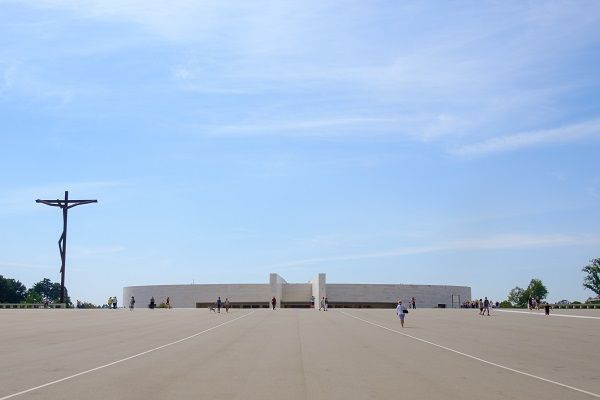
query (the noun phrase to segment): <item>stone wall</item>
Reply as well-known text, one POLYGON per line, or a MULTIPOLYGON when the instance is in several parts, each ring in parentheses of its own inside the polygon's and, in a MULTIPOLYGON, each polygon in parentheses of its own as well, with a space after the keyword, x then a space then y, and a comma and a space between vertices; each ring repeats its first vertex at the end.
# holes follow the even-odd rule
POLYGON ((440 304, 444 304, 448 307, 452 307, 452 296, 455 295, 455 302, 459 301, 457 296, 460 296, 460 301, 463 302, 471 299, 471 288, 462 286, 430 285, 377 284, 327 284, 328 299, 330 304, 339 303, 396 303, 399 299, 405 302, 409 302, 413 296, 416 298, 417 307, 431 308, 436 307, 440 304))
POLYGON ((119 305, 128 306, 130 297, 135 295, 136 307, 146 307, 153 296, 157 305, 165 301, 169 296, 171 307, 194 308, 198 302, 204 304, 215 303, 219 295, 224 302, 227 297, 231 303, 269 305, 272 297, 276 296, 279 307, 282 303, 308 305, 314 295, 317 310, 320 298, 327 297, 330 305, 371 305, 375 307, 388 304, 396 303, 399 298, 408 303, 412 297, 416 297, 417 307, 432 308, 441 304, 452 308, 453 295, 456 304, 460 295, 460 302, 471 300, 471 288, 463 286, 387 284, 326 284, 326 274, 320 273, 307 284, 290 284, 277 274, 270 275, 268 284, 210 284, 133 286, 123 288, 123 298, 119 299, 119 305))
POLYGON ((227 297, 230 302, 254 304, 261 302, 265 304, 269 304, 271 297, 271 288, 269 284, 195 284, 193 285, 169 285, 135 286, 127 287, 123 288, 123 299, 119 299, 119 304, 128 306, 130 297, 135 295, 136 303, 136 307, 147 307, 151 297, 154 297, 157 305, 165 301, 167 297, 170 297, 170 303, 172 307, 192 308, 196 307, 196 303, 215 303, 219 295, 224 302, 227 297))
POLYGON ((302 284, 288 284, 290 283, 282 285, 282 301, 285 303, 289 303, 291 302, 298 303, 302 302, 306 303, 310 302, 312 293, 312 286, 310 283, 302 284))

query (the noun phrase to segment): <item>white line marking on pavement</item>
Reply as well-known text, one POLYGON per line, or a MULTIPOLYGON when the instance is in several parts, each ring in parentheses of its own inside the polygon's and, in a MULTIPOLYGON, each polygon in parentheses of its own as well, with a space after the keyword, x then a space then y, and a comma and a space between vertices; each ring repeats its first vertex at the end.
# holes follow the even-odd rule
POLYGON ((372 322, 355 316, 342 311, 338 311, 341 313, 361 321, 381 328, 407 337, 448 351, 490 365, 506 370, 536 379, 582 393, 593 397, 600 398, 600 394, 594 393, 545 378, 541 377, 505 366, 482 359, 456 350, 431 342, 381 325, 372 322))
POLYGON ((130 360, 155 351, 177 344, 190 339, 228 324, 254 313, 255 311, 252 312, 215 326, 194 334, 185 338, 136 354, 110 363, 97 367, 60 379, 22 391, 9 395, 0 398, 0 400, 5 400, 43 388, 49 386, 71 379, 117 364, 130 360))
MULTIPOLYGON (((595 319, 600 320, 600 317, 588 316, 578 315, 556 314, 553 313, 548 316, 553 317, 565 317, 570 318, 591 319, 595 319)), ((542 316, 547 316, 543 313, 532 312, 526 311, 521 311, 503 310, 495 309, 495 311, 500 312, 510 313, 527 314, 542 316)))

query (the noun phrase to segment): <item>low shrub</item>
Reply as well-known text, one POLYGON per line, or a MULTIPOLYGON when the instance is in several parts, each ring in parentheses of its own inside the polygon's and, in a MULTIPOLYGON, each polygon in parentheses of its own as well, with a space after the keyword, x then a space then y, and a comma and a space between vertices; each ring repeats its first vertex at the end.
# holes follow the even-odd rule
POLYGON ((84 302, 80 302, 79 305, 76 305, 76 308, 86 309, 90 309, 103 308, 100 306, 96 305, 92 303, 83 301, 84 302))

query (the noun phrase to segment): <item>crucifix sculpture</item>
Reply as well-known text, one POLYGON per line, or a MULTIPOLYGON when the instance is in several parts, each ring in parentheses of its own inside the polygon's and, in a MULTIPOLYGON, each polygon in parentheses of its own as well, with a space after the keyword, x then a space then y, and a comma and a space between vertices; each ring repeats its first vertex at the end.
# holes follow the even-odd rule
POLYGON ((63 212, 63 231, 58 242, 61 259, 61 284, 60 303, 64 303, 65 301, 64 291, 65 273, 66 249, 67 229, 67 221, 68 209, 81 205, 93 203, 97 203, 97 200, 69 200, 68 195, 68 191, 65 191, 65 196, 64 200, 36 200, 36 203, 40 203, 61 208, 63 212))

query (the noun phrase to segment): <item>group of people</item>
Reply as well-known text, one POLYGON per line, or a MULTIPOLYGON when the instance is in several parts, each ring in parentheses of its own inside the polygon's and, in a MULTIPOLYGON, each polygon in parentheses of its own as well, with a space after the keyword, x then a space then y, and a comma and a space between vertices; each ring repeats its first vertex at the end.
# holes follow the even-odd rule
POLYGON ((223 307, 227 313, 228 313, 231 306, 230 302, 227 297, 224 302, 221 300, 220 296, 219 296, 214 306, 209 308, 212 312, 220 313, 220 309, 223 307))
MULTIPOLYGON (((490 308, 493 307, 493 303, 486 297, 483 299, 475 300, 471 302, 467 302, 461 307, 466 308, 479 308, 480 312, 479 315, 490 315, 490 308)), ((404 324, 406 316, 409 312, 409 308, 416 309, 416 301, 415 297, 412 297, 408 308, 403 304, 402 300, 398 300, 396 309, 396 313, 400 320, 402 328, 404 324)))
POLYGON ((533 297, 528 298, 528 306, 529 310, 539 310, 541 306, 542 307, 544 308, 545 314, 546 315, 550 315, 550 311, 552 307, 548 302, 544 303, 543 304, 540 300, 533 297))
MULTIPOLYGON (((220 313, 221 308, 224 308, 227 313, 231 307, 230 301, 226 298, 224 302, 222 301, 220 295, 216 301, 214 305, 209 307, 209 310, 216 313, 220 313)), ((329 305, 327 297, 323 297, 320 302, 319 311, 323 310, 327 311, 329 305)), ((275 296, 273 296, 270 302, 272 310, 276 310, 277 304, 277 300, 275 296)))
POLYGON ((487 311, 487 316, 490 316, 490 302, 486 296, 485 299, 486 300, 479 299, 478 304, 479 302, 479 306, 480 312, 479 314, 483 316, 487 311))
POLYGON ((320 301, 319 307, 319 311, 323 310, 326 311, 328 310, 329 305, 327 297, 322 297, 322 298, 320 301))
POLYGON ((113 297, 109 297, 107 301, 108 308, 111 309, 109 308, 117 309, 117 297, 115 296, 113 297))
MULTIPOLYGON (((171 309, 170 297, 165 298, 165 302, 160 305, 159 308, 164 308, 171 309)), ((156 304, 154 297, 152 296, 148 305, 148 308, 153 309, 157 307, 156 304)), ((135 300, 133 296, 132 295, 131 300, 132 302, 133 300, 133 304, 135 304, 135 300)), ((130 302, 130 308, 132 309, 133 307, 130 302)))
MULTIPOLYGON (((461 306, 461 308, 471 308, 475 309, 479 308, 480 309, 484 300, 480 299, 474 299, 476 300, 468 301, 464 302, 461 306)), ((492 308, 497 308, 501 307, 499 302, 495 302, 495 303, 490 300, 488 305, 492 308)))
MULTIPOLYGON (((483 299, 475 300, 463 303, 463 308, 479 308, 480 314, 490 316, 490 308, 495 305, 486 297, 483 299)), ((219 314, 222 307, 228 314, 231 304, 228 298, 222 301, 219 295, 214 306, 209 309, 219 314)), ((403 329, 406 316, 409 312, 407 307, 403 304, 402 300, 398 300, 396 309, 396 313, 400 320, 403 329)), ((540 302, 532 297, 528 301, 528 306, 530 310, 539 309, 540 302)), ((322 297, 319 304, 319 311, 323 310, 327 312, 329 305, 327 297, 322 297)), ((109 297, 107 303, 109 308, 117 309, 117 296, 109 297)), ((412 297, 409 303, 409 308, 416 309, 416 298, 412 297)), ((154 297, 151 297, 148 307, 153 310, 156 306, 154 297)), ((133 311, 135 304, 135 299, 132 295, 129 304, 129 309, 133 311)), ((276 310, 277 301, 274 295, 271 300, 272 309, 276 310)), ((549 315, 551 307, 547 302, 544 305, 545 314, 549 315)), ((170 297, 167 297, 164 304, 169 310, 171 308, 170 297)), ((77 307, 80 308, 81 301, 77 300, 77 307)))
POLYGON ((530 297, 528 300, 528 306, 529 310, 534 310, 539 309, 540 305, 541 304, 539 300, 533 297, 530 297))

